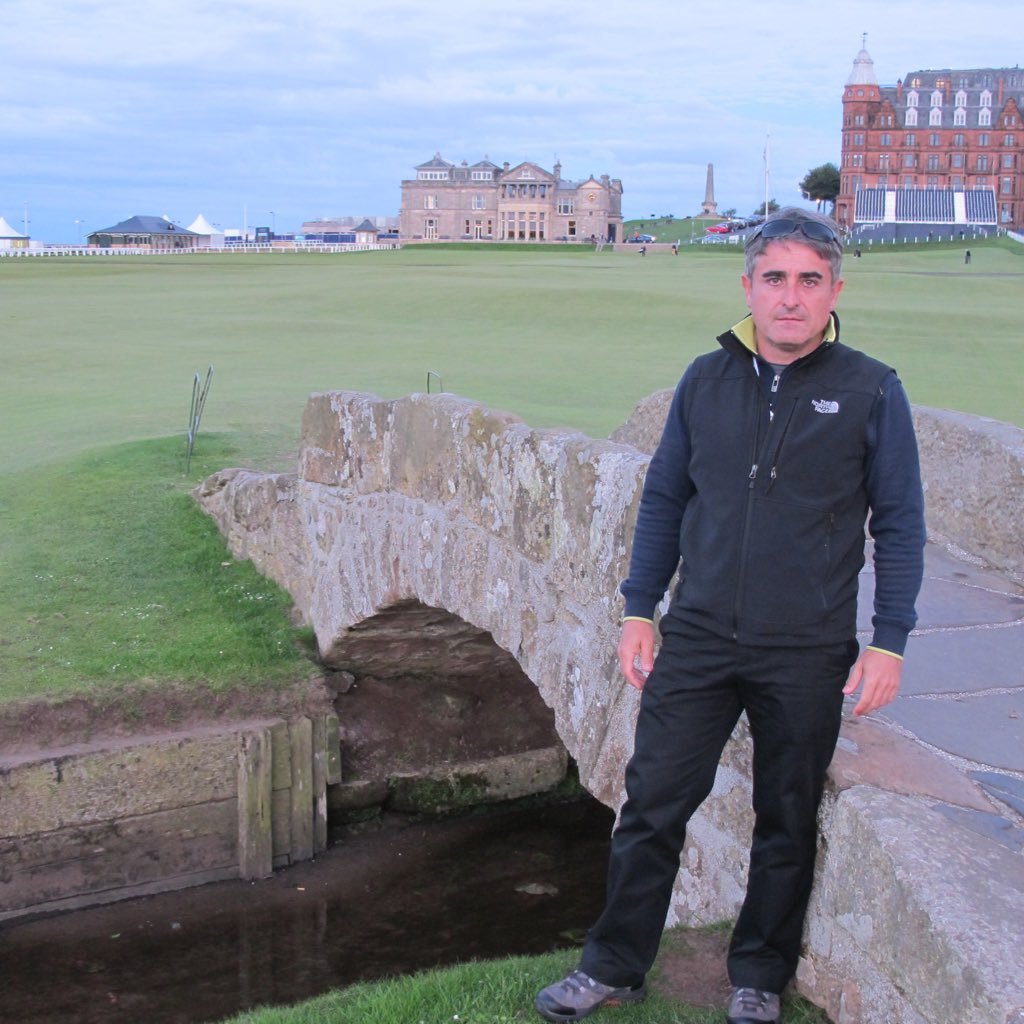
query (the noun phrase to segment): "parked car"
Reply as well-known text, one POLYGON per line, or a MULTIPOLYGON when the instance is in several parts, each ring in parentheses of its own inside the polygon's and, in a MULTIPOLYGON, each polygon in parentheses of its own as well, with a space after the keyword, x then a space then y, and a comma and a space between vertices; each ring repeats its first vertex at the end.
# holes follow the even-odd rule
POLYGON ((646 244, 655 242, 655 237, 649 234, 638 234, 626 240, 630 243, 646 244))
POLYGON ((730 226, 726 221, 725 222, 710 226, 705 230, 709 233, 716 234, 728 234, 731 230, 730 226))

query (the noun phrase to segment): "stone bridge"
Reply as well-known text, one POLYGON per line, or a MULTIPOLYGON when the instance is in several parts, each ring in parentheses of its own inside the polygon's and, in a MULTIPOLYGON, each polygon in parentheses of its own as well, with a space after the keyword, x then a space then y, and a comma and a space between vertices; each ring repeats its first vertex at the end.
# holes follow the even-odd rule
MULTIPOLYGON (((410 636, 423 626, 423 609, 437 609, 485 634, 515 658, 552 713, 555 726, 587 789, 612 809, 622 803, 622 769, 631 751, 637 696, 618 674, 615 651, 621 607, 616 588, 624 574, 644 473, 665 412, 668 392, 646 399, 612 440, 531 428, 519 419, 450 395, 415 395, 389 402, 364 393, 313 394, 305 411, 298 473, 272 476, 234 468, 214 475, 196 491, 199 502, 218 523, 236 557, 247 558, 291 593, 300 616, 314 628, 323 661, 343 668, 365 657, 386 658, 386 642, 407 610, 410 636)), ((963 837, 947 837, 948 821, 929 809, 938 786, 945 801, 979 807, 978 788, 940 758, 873 722, 860 722, 847 733, 830 773, 815 899, 809 917, 797 986, 841 1024, 1022 1023, 1020 892, 1013 892, 1017 935, 1015 959, 950 916, 978 899, 956 885, 966 856, 963 837), (885 777, 892 766, 926 781, 924 796, 885 777), (933 884, 950 888, 938 913, 913 888, 933 884), (952 867, 945 882, 915 858, 924 849, 952 867)), ((713 794, 692 822, 668 923, 703 923, 734 916, 742 896, 751 823, 748 735, 741 721, 722 762, 713 794)), ((983 534, 965 534, 962 496, 943 502, 942 530, 1012 573, 1022 571, 1018 531, 1004 541, 1021 508, 1022 448, 988 436, 965 443, 996 452, 992 491, 1002 489, 983 534), (1007 464, 1014 482, 1005 494, 1007 464)), ((942 457, 962 423, 917 410, 925 460, 942 457)))

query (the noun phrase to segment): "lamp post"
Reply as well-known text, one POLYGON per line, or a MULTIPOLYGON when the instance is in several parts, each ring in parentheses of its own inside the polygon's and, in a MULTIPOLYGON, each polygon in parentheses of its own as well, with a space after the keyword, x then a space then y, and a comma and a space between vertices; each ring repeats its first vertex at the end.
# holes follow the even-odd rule
POLYGON ((85 222, 81 219, 75 219, 74 223, 77 229, 77 240, 79 245, 82 245, 83 230, 80 226, 85 222))
POLYGON ((271 230, 271 238, 273 239, 276 235, 276 216, 274 211, 269 211, 270 216, 272 221, 271 230))

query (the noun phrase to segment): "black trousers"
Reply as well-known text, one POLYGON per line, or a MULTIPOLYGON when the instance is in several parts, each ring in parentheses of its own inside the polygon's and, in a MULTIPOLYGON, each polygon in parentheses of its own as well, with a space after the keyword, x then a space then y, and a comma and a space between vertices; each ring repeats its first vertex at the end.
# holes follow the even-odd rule
POLYGON ((662 624, 663 641, 653 670, 642 693, 633 754, 626 771, 626 800, 612 839, 605 910, 589 934, 580 964, 585 973, 608 985, 636 985, 646 975, 657 953, 689 819, 711 791, 720 757, 742 711, 746 712, 753 740, 753 806, 755 818, 746 895, 730 944, 727 967, 732 984, 780 993, 796 969, 805 914, 812 886, 817 842, 817 811, 841 723, 842 689, 857 652, 857 643, 801 648, 745 647, 673 618, 669 612, 662 624))

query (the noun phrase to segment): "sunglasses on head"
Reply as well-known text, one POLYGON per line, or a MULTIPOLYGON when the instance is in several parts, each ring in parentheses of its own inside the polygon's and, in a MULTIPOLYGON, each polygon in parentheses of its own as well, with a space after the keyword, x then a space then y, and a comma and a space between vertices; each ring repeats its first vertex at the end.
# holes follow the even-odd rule
POLYGON ((780 238, 798 232, 813 240, 825 242, 838 242, 838 234, 833 228, 826 224, 812 220, 800 220, 788 218, 779 218, 764 222, 751 236, 751 240, 759 235, 765 238, 780 238))

